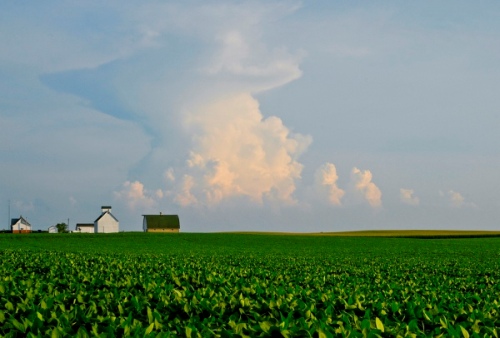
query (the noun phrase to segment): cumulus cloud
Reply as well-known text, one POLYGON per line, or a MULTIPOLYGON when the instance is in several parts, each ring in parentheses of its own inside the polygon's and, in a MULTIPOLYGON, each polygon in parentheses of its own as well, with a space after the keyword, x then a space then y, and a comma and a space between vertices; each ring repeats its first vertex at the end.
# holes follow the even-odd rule
POLYGON ((143 183, 136 181, 132 182, 126 181, 123 185, 121 190, 114 193, 116 198, 119 200, 124 201, 131 210, 135 210, 141 208, 146 209, 150 209, 157 204, 157 200, 163 198, 163 193, 160 189, 152 192, 145 189, 143 183))
POLYGON ((459 207, 463 205, 465 200, 465 198, 459 193, 452 190, 451 189, 448 193, 449 200, 452 206, 457 207, 459 207))
POLYGON ((418 197, 416 196, 414 196, 414 190, 412 189, 407 189, 401 188, 400 191, 400 199, 402 203, 415 206, 418 205, 419 205, 420 201, 418 197))
MULTIPOLYGON (((175 187, 177 191, 174 198, 180 205, 186 205, 200 203, 208 205, 215 205, 228 198, 244 196, 257 203, 262 203, 264 199, 276 200, 288 204, 296 202, 293 196, 296 186, 296 181, 301 178, 302 164, 298 162, 298 158, 307 148, 311 142, 311 137, 291 132, 283 123, 281 119, 275 116, 264 118, 260 110, 258 102, 248 93, 242 93, 219 99, 208 104, 196 107, 187 114, 185 125, 187 132, 192 135, 192 149, 184 167, 180 169, 186 173, 181 182, 176 182, 175 187)), ((174 171, 169 170, 167 176, 174 177, 174 171)))
POLYGON ((331 163, 326 163, 319 168, 318 168, 315 174, 315 188, 317 193, 322 197, 326 197, 329 203, 338 206, 342 204, 341 200, 345 193, 345 191, 339 188, 337 184, 338 177, 335 165, 331 163))
POLYGON ((177 191, 174 196, 174 201, 178 203, 179 205, 183 206, 196 205, 198 202, 197 198, 193 195, 191 191, 195 185, 194 179, 192 176, 185 174, 182 179, 181 183, 177 191))
POLYGON ((371 207, 377 208, 381 206, 382 204, 381 198, 382 194, 380 190, 372 181, 372 173, 368 170, 362 171, 355 167, 351 170, 351 183, 353 194, 357 195, 368 202, 371 207))
POLYGON ((447 204, 452 207, 454 208, 469 207, 477 207, 475 203, 471 202, 467 202, 464 196, 460 193, 453 190, 446 191, 448 192, 439 191, 439 195, 446 200, 447 204))

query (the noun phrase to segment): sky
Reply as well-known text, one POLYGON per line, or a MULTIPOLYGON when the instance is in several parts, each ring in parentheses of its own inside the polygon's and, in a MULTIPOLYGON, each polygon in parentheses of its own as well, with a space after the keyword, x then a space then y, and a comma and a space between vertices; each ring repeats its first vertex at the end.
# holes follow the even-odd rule
POLYGON ((385 229, 445 229, 498 230, 500 226, 500 20, 500 2, 496 1, 294 1, 84 1, 49 1, 0 2, 0 202, 0 229, 6 229, 10 218, 23 216, 37 229, 46 230, 49 226, 69 220, 70 230, 78 223, 92 223, 100 214, 101 205, 110 205, 123 231, 141 231, 143 214, 178 214, 185 232, 256 231, 322 232, 385 229))

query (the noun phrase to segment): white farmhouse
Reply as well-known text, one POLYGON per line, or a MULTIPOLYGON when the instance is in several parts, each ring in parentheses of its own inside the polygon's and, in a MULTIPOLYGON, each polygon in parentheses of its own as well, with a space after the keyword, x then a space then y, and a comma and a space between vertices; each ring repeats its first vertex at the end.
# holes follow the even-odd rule
POLYGON ((94 227, 94 223, 77 223, 75 227, 75 231, 73 232, 82 233, 95 233, 94 227))
POLYGON ((119 232, 119 222, 116 218, 111 212, 111 206, 101 206, 101 214, 94 222, 94 233, 112 233, 119 232))
POLYGON ((58 230, 56 226, 54 225, 50 226, 48 229, 48 233, 58 233, 58 230))
POLYGON ((11 227, 12 233, 31 233, 32 231, 32 227, 30 223, 21 215, 19 218, 11 219, 11 227))

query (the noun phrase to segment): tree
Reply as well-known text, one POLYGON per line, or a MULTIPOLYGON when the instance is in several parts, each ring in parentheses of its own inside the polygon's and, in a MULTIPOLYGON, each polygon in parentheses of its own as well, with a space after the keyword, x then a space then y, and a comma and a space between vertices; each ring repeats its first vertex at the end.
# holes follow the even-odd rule
POLYGON ((65 223, 58 223, 56 226, 56 227, 58 231, 58 233, 67 233, 68 231, 68 225, 65 223))

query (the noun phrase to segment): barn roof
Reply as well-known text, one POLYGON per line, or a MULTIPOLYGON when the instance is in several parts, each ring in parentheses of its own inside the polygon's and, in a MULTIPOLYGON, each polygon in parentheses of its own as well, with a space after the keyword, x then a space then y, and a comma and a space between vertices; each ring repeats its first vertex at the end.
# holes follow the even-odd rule
POLYGON ((76 227, 94 227, 94 223, 78 223, 77 222, 76 227))
POLYGON ((161 214, 159 215, 143 215, 148 229, 180 229, 180 223, 178 215, 167 215, 161 214))
POLYGON ((102 212, 100 216, 94 221, 97 222, 106 214, 108 214, 117 222, 119 222, 117 218, 110 212, 108 211, 104 211, 106 212, 102 212))
POLYGON ((19 222, 20 221, 22 222, 20 223, 31 226, 31 224, 22 216, 18 217, 20 218, 15 218, 11 219, 11 226, 13 226, 19 222))

